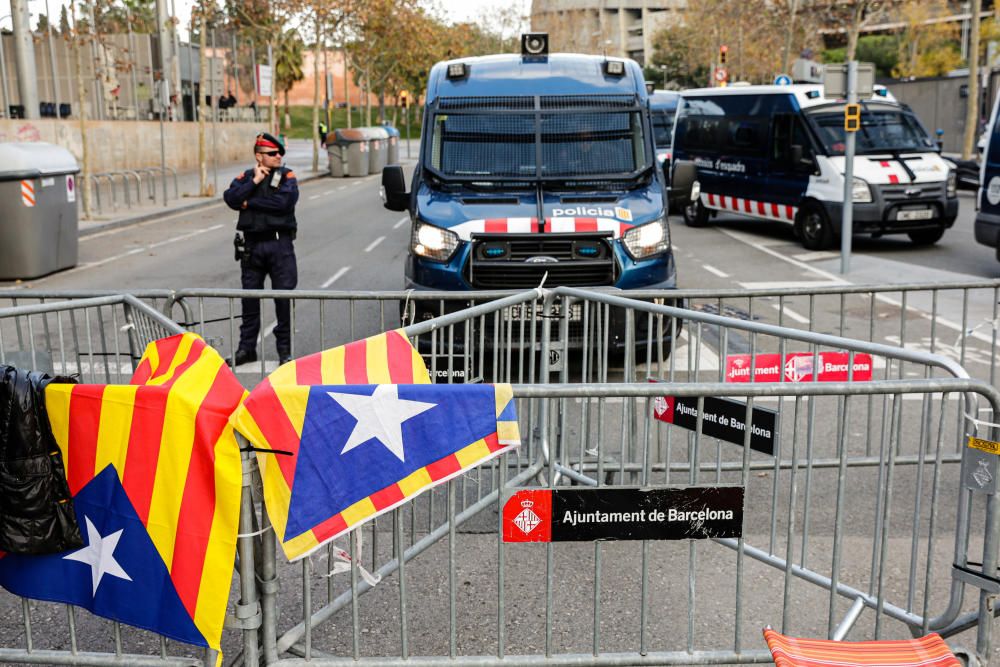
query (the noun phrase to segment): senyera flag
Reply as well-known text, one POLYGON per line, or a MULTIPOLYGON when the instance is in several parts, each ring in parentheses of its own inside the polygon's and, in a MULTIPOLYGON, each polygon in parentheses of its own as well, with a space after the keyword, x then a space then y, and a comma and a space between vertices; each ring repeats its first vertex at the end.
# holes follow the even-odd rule
POLYGON ((45 391, 45 404, 56 441, 62 451, 70 491, 85 544, 82 549, 46 556, 5 555, 0 561, 0 585, 21 596, 78 605, 102 616, 155 632, 178 641, 218 650, 231 585, 237 535, 242 477, 239 447, 228 419, 246 393, 220 355, 195 334, 186 333, 155 341, 148 346, 129 385, 48 384, 45 391))
POLYGON ((301 558, 325 543, 429 489, 520 444, 511 386, 507 385, 462 384, 432 385, 424 362, 401 331, 393 331, 302 358, 282 366, 254 388, 231 422, 257 448, 266 508, 288 560, 301 558))

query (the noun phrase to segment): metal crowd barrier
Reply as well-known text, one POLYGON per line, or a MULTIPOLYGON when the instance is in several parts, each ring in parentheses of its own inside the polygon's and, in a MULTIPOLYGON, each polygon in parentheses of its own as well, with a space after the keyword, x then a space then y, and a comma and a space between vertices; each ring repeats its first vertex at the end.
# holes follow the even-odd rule
MULTIPOLYGON (((738 294, 685 295, 687 309, 666 304, 678 294, 649 294, 645 302, 585 289, 534 290, 519 294, 427 295, 417 303, 412 293, 253 292, 208 290, 146 293, 143 298, 225 351, 236 342, 240 298, 292 297, 298 356, 396 327, 402 310, 420 321, 405 328, 439 382, 514 381, 523 442, 519 450, 458 478, 363 527, 345 547, 356 564, 346 573, 334 573, 331 549, 292 565, 279 558, 253 483, 245 487, 233 628, 224 635, 223 653, 245 664, 441 664, 732 664, 770 661, 758 630, 768 623, 794 635, 859 639, 903 637, 932 630, 942 633, 971 662, 989 662, 1000 530, 996 457, 965 447, 967 435, 996 440, 1000 393, 989 383, 970 379, 961 361, 917 347, 941 347, 937 309, 929 320, 912 306, 918 293, 945 302, 949 286, 914 287, 894 306, 890 289, 868 288, 857 294, 867 308, 853 307, 851 287, 830 296, 847 307, 822 313, 823 295, 779 294, 776 310, 764 292, 743 313, 735 312, 738 294), (579 486, 665 488, 702 484, 739 484, 747 489, 743 535, 739 540, 508 545, 499 540, 500 507, 517 488, 579 486), (765 356, 805 352, 816 369, 828 353, 846 358, 847 382, 729 382, 730 356, 743 360, 750 373, 765 356), (744 440, 738 443, 711 436, 703 416, 690 429, 653 418, 660 397, 688 398, 702 415, 707 401, 741 399, 744 440), (756 313, 785 317, 793 296, 812 304, 808 327, 781 326, 756 313), (876 323, 869 341, 838 335, 856 333, 854 315, 892 321, 900 339, 888 340, 876 323), (774 445, 770 454, 750 446, 765 414, 774 445), (870 356, 871 381, 853 377, 864 355, 870 356), (374 587, 361 575, 360 565, 382 578, 374 587)), ((113 298, 145 316, 152 310, 130 297, 101 298, 0 309, 0 354, 16 349, 48 354, 68 367, 118 348, 131 350, 170 320, 150 318, 145 330, 111 314, 67 321, 68 313, 102 307, 113 298)), ((963 332, 981 332, 968 316, 955 319, 968 341, 954 347, 973 368, 990 371, 971 351, 995 348, 995 333, 983 340, 963 332)), ((997 290, 994 284, 954 287, 967 316, 975 290, 997 290)), ((249 386, 272 367, 269 359, 236 373, 249 386)), ((96 382, 126 380, 94 363, 87 367, 96 382)), ((38 662, 86 663, 72 650, 38 662)), ((127 658, 156 655, 155 641, 139 644, 127 658)), ((246 479, 254 480, 254 462, 246 460, 246 479)), ((29 291, 18 299, 53 298, 29 291)), ((19 661, 29 650, 11 649, 19 661)))

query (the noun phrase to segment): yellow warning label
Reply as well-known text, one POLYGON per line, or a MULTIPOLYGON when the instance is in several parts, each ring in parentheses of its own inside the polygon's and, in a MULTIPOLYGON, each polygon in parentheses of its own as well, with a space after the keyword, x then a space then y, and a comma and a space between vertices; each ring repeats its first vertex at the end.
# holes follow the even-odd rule
POLYGON ((991 454, 1000 455, 1000 443, 988 440, 976 438, 971 436, 969 436, 968 446, 991 454))

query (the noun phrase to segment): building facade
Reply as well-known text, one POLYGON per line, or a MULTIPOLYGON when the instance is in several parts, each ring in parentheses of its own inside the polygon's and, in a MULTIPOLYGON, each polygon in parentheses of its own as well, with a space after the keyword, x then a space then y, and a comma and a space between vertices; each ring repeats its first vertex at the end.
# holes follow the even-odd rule
POLYGON ((689 0, 533 0, 531 8, 531 30, 538 32, 547 32, 550 37, 550 50, 556 52, 574 52, 609 55, 632 58, 642 65, 651 62, 654 34, 665 27, 680 23, 689 0))

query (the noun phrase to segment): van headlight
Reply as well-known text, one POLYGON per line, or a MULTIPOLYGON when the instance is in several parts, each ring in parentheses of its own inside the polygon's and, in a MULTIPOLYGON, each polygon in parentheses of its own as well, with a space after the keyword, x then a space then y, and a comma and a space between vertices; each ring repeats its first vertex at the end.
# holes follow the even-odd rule
POLYGON ((869 203, 873 201, 871 190, 869 184, 862 179, 856 177, 853 179, 852 198, 854 203, 869 203))
POLYGON ((946 186, 946 197, 953 198, 957 196, 957 174, 955 170, 949 170, 946 186))
POLYGON ((459 244, 459 238, 454 232, 418 221, 414 227, 411 237, 411 251, 418 256, 439 261, 446 261, 453 255, 459 244))
POLYGON ((661 218, 652 222, 636 226, 626 231, 623 237, 623 243, 628 253, 635 259, 642 259, 665 252, 670 248, 669 226, 665 218, 661 218))

